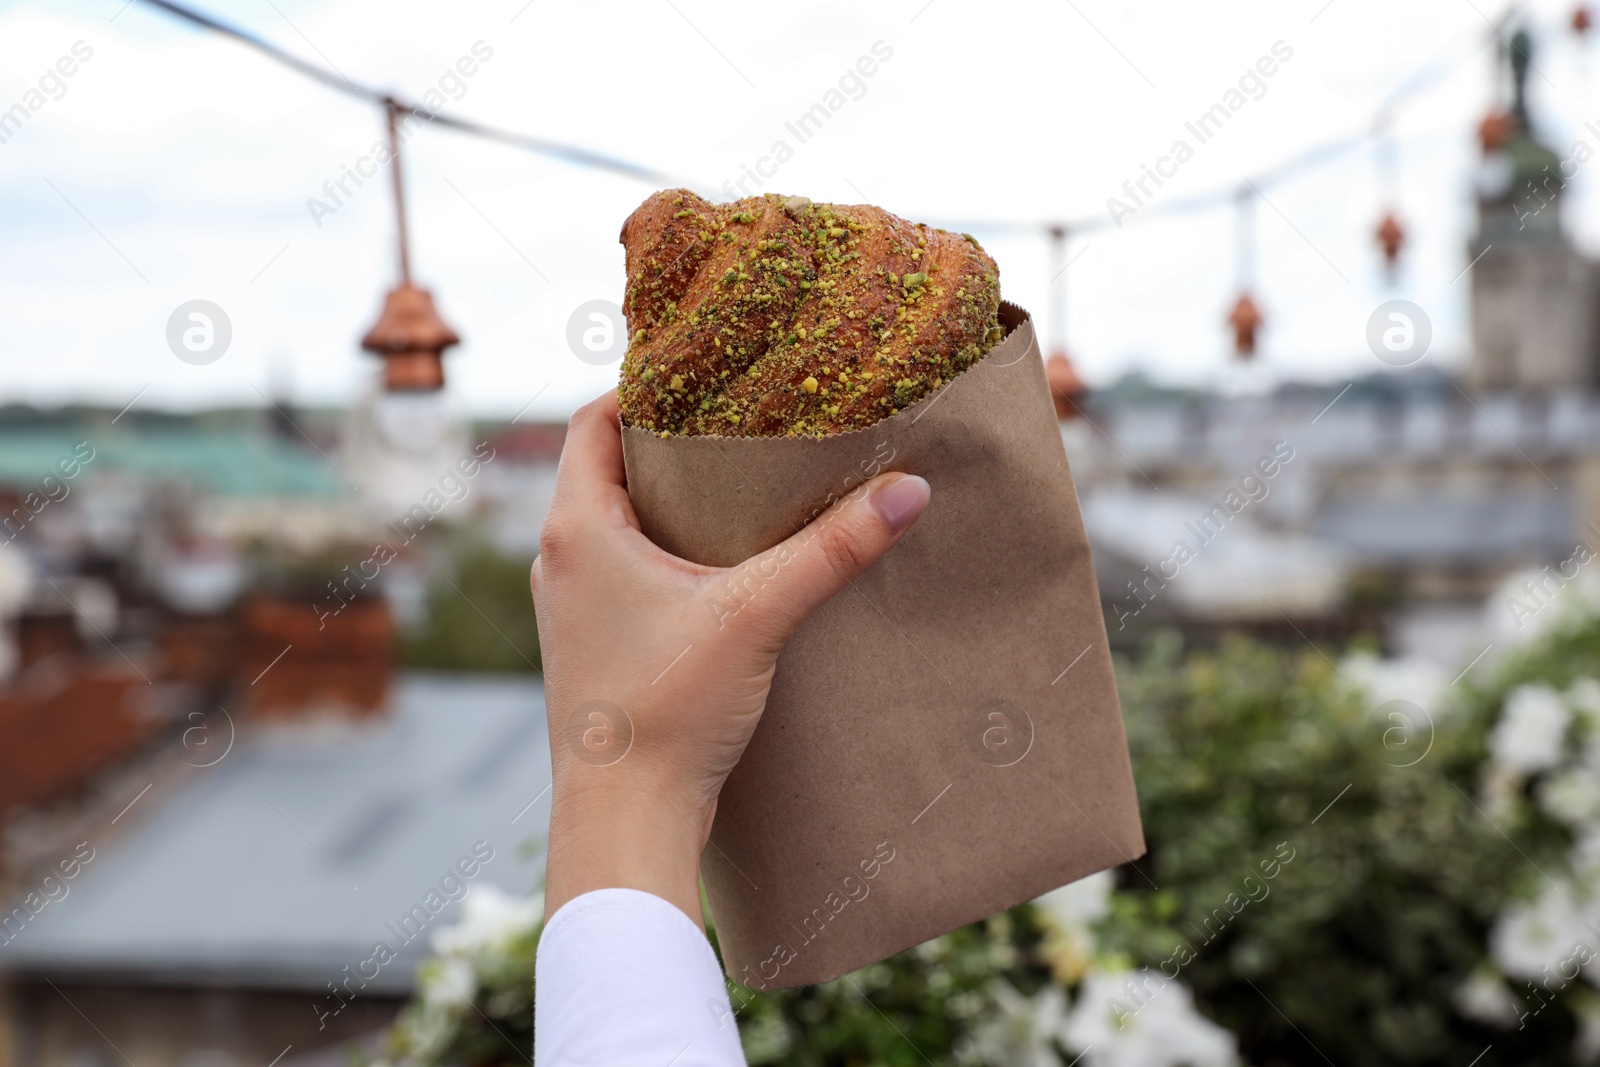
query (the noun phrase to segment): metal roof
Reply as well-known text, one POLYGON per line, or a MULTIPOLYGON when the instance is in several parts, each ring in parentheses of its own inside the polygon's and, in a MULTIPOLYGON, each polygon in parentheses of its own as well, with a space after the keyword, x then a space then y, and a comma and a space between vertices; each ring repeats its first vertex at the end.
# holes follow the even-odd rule
POLYGON ((118 471, 143 480, 167 481, 197 486, 209 492, 229 496, 342 496, 351 491, 330 461, 307 445, 297 446, 259 430, 245 428, 222 430, 170 427, 143 429, 53 427, 34 429, 0 429, 0 484, 34 490, 47 473, 58 476, 57 461, 72 456, 76 444, 87 440, 96 451, 78 477, 96 478, 118 471))
POLYGON ((1322 614, 1338 604, 1348 572, 1348 561, 1337 547, 1303 536, 1287 534, 1259 525, 1250 512, 1240 512, 1218 528, 1200 526, 1215 501, 1170 491, 1087 489, 1080 498, 1084 521, 1096 559, 1102 598, 1111 602, 1117 619, 1123 611, 1140 614, 1146 597, 1161 604, 1154 616, 1173 606, 1211 616, 1237 615, 1322 614), (1187 559, 1180 559, 1175 547, 1181 543, 1188 550, 1187 559), (1126 583, 1131 580, 1141 592, 1130 592, 1126 583), (1147 567, 1158 577, 1151 579, 1140 568, 1147 567))
POLYGON ((1406 491, 1368 492, 1337 491, 1324 503, 1312 525, 1317 536, 1363 560, 1387 564, 1471 564, 1521 557, 1530 560, 1570 556, 1576 545, 1569 498, 1558 490, 1503 486, 1441 488, 1429 486, 1406 491))
POLYGON ((377 991, 409 991, 432 932, 456 921, 460 903, 448 904, 407 944, 392 930, 479 841, 487 841, 494 855, 468 885, 491 884, 520 895, 539 887, 548 827, 550 766, 541 683, 537 679, 409 674, 398 680, 390 716, 370 726, 294 725, 241 731, 224 759, 155 790, 105 842, 90 840, 97 853, 72 882, 67 896, 43 908, 9 943, 0 944, 0 967, 24 974, 172 983, 322 990, 371 955, 380 939, 400 951, 370 984, 377 991))

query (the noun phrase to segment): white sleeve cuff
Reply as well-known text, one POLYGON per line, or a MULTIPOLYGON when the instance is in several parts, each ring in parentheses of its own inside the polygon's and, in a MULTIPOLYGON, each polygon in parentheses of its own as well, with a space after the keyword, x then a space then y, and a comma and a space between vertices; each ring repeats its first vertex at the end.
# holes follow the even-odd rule
POLYGON ((655 895, 631 889, 613 888, 591 891, 564 904, 548 922, 541 937, 536 960, 535 1067, 743 1067, 745 1062, 722 970, 704 934, 680 909, 655 895))

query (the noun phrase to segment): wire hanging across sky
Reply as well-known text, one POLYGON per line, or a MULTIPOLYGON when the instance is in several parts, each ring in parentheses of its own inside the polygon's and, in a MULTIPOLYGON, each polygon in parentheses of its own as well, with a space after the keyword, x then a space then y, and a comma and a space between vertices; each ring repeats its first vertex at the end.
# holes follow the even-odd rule
MULTIPOLYGON (((434 124, 581 167, 600 170, 662 186, 711 187, 665 171, 576 145, 505 129, 434 111, 388 92, 354 82, 341 73, 318 66, 254 34, 171 0, 142 0, 146 4, 193 25, 235 39, 300 74, 344 94, 387 109, 398 108, 434 124)), ((1392 125, 1393 113, 1405 100, 1438 82, 1474 53, 1475 49, 1438 59, 1414 72, 1380 104, 1371 123, 1362 132, 1322 142, 1258 173, 1210 191, 1149 206, 1122 226, 1160 216, 1192 213, 1232 205, 1242 188, 1260 189, 1333 162, 1371 142, 1378 133, 1392 125)), ((1008 220, 976 218, 938 221, 943 228, 998 235, 1024 233, 1052 236, 1061 232, 1077 234, 1114 225, 1110 217, 1102 214, 1075 220, 1008 220)))
POLYGON ((356 83, 339 73, 319 67, 251 33, 169 0, 142 0, 148 4, 187 22, 240 41, 295 71, 341 93, 387 108, 392 104, 432 123, 588 168, 604 170, 649 182, 669 185, 686 184, 684 180, 662 171, 575 145, 499 128, 433 111, 390 93, 356 83))

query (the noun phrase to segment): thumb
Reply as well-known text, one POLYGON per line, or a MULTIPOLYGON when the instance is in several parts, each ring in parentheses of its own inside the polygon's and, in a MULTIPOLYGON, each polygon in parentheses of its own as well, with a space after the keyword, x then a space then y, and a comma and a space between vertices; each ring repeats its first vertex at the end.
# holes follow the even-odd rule
POLYGON ((926 508, 930 498, 930 484, 919 476, 890 472, 873 479, 835 503, 819 517, 784 542, 735 569, 733 578, 749 592, 750 622, 760 639, 779 649, 814 611, 883 556, 926 508))

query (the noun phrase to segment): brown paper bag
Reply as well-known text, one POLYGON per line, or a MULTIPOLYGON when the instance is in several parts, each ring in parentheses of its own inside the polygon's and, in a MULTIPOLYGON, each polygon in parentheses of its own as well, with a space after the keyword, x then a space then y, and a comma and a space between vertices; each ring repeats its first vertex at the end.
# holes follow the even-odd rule
MULTIPOLYGON (((732 566, 790 536, 830 502, 884 469, 920 474, 933 486, 930 507, 889 554, 804 624, 781 655, 765 715, 722 793, 702 867, 727 974, 753 989, 776 989, 829 980, 1144 852, 1143 837, 1090 553, 1032 325, 1025 311, 1003 304, 1007 339, 940 392, 867 429, 822 439, 673 437, 623 431, 628 490, 645 533, 662 548, 703 565, 732 566)), ((728 585, 723 615, 762 595, 760 574, 750 570, 728 585)))

